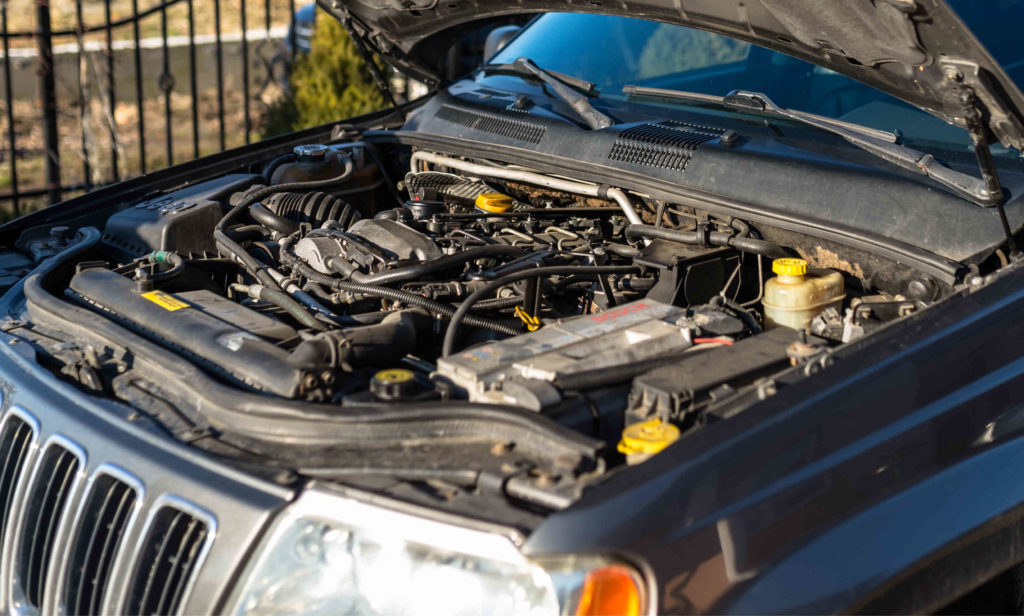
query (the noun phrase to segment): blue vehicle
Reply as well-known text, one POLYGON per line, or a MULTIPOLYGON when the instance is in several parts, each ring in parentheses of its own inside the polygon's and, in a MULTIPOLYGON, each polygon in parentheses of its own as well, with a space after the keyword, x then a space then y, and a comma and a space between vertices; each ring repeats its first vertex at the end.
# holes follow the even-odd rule
POLYGON ((1024 54, 1016 36, 1024 3, 956 0, 641 0, 559 4, 548 1, 411 3, 325 0, 319 5, 354 33, 356 46, 432 87, 422 99, 214 155, 98 190, 0 226, 0 608, 13 613, 449 614, 994 613, 1022 609, 1024 400, 1024 161, 1024 54), (481 60, 469 71, 454 46, 475 31, 481 60))

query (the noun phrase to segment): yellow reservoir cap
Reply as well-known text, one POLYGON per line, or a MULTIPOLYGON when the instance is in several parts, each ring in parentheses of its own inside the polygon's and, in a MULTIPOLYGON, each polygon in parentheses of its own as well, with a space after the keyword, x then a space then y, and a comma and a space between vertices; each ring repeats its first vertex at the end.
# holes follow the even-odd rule
POLYGON ((514 201, 510 196, 499 193, 482 193, 475 198, 475 206, 483 211, 495 213, 502 213, 507 211, 513 207, 514 201))
POLYGON ((774 274, 789 276, 801 276, 806 274, 808 269, 808 263, 805 259, 791 258, 781 258, 773 260, 772 269, 774 274))
POLYGON ((626 455, 639 454, 656 454, 679 438, 680 432, 678 428, 671 424, 664 423, 656 418, 628 426, 623 430, 622 437, 617 447, 618 451, 626 455))
POLYGON ((411 370, 403 369, 390 369, 386 370, 381 370, 374 375, 374 378, 387 383, 406 383, 414 380, 415 376, 411 370))

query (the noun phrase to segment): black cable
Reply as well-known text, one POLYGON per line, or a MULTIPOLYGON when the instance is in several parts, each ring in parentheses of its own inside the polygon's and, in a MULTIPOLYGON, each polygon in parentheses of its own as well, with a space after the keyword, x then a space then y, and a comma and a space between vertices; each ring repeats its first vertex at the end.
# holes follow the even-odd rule
POLYGON ((305 326, 313 328, 309 321, 316 320, 316 317, 284 291, 261 286, 257 294, 257 299, 264 301, 279 307, 305 326), (295 306, 299 306, 299 310, 295 310, 295 306))
POLYGON ((539 267, 510 273, 496 279, 481 287, 466 298, 452 316, 445 334, 442 350, 442 357, 446 357, 451 354, 459 325, 464 321, 469 325, 468 314, 474 304, 483 297, 498 288, 517 281, 540 276, 563 275, 583 276, 634 272, 638 270, 638 266, 557 266, 539 267))
POLYGON ((732 247, 739 251, 752 253, 772 258, 780 258, 788 256, 784 249, 779 246, 767 241, 748 237, 737 236, 728 232, 714 232, 702 233, 698 231, 684 231, 640 224, 631 224, 626 227, 625 234, 628 239, 646 238, 651 239, 660 239, 688 245, 701 245, 727 247, 732 247))
POLYGON ((295 159, 295 155, 294 152, 287 152, 272 159, 267 163, 264 166, 261 171, 261 175, 266 179, 268 183, 272 181, 272 176, 275 170, 284 163, 295 159))
MULTIPOLYGON (((264 286, 284 292, 270 274, 266 271, 267 267, 245 251, 241 246, 224 231, 230 222, 253 204, 275 193, 297 190, 309 190, 330 187, 348 181, 355 169, 350 156, 344 152, 344 170, 336 177, 323 180, 289 183, 263 187, 248 194, 224 216, 216 226, 213 234, 217 246, 264 286)), ((286 295, 287 313, 294 315, 305 315, 298 319, 304 326, 320 331, 325 331, 328 326, 317 319, 298 302, 286 295)))
POLYGON ((396 186, 376 152, 376 146, 370 143, 364 143, 364 149, 377 166, 385 183, 395 200, 399 205, 403 204, 404 200, 401 194, 398 190, 396 186))
POLYGON ((498 298, 477 302, 472 309, 476 311, 498 310, 515 306, 521 304, 524 299, 520 296, 514 296, 516 297, 498 298))
MULTIPOLYGON (((456 309, 449 305, 438 302, 419 295, 383 286, 363 284, 340 280, 318 272, 302 262, 294 262, 292 266, 303 276, 313 282, 325 285, 337 290, 389 299, 424 308, 434 314, 450 319, 457 313, 456 309)), ((522 333, 520 329, 500 323, 474 316, 470 316, 463 319, 467 325, 488 329, 511 336, 522 333)))
POLYGON ((262 225, 241 225, 227 230, 226 233, 228 237, 237 242, 249 241, 262 238, 266 235, 266 231, 262 225))
POLYGON ((716 295, 709 300, 709 304, 720 308, 724 306, 733 311, 744 323, 753 334, 758 334, 762 333, 762 329, 752 315, 738 303, 726 297, 720 295, 716 295))
POLYGON ((350 276, 351 280, 358 283, 387 285, 399 282, 405 282, 432 273, 447 270, 477 259, 505 256, 519 257, 527 252, 519 247, 503 244, 494 244, 467 249, 454 254, 444 256, 430 261, 426 261, 400 268, 372 274, 362 274, 354 271, 350 276))

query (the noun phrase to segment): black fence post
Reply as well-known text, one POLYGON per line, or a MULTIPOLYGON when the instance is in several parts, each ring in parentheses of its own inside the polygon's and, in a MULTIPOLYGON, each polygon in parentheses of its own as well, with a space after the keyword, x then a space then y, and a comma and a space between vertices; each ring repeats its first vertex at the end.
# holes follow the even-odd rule
POLYGON ((37 18, 36 36, 39 62, 39 79, 38 83, 39 99, 42 110, 44 145, 46 157, 46 184, 49 205, 60 201, 62 195, 56 96, 52 44, 52 36, 49 0, 36 0, 37 18))

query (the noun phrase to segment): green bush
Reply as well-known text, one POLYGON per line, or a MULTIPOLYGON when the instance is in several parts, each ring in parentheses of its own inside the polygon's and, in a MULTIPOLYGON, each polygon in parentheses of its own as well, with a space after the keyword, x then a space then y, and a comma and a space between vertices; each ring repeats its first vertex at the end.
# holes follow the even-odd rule
POLYGON ((318 9, 315 30, 311 43, 311 51, 296 58, 289 80, 289 91, 270 109, 264 132, 265 137, 310 127, 381 109, 387 105, 384 95, 377 87, 351 39, 338 21, 318 9))

